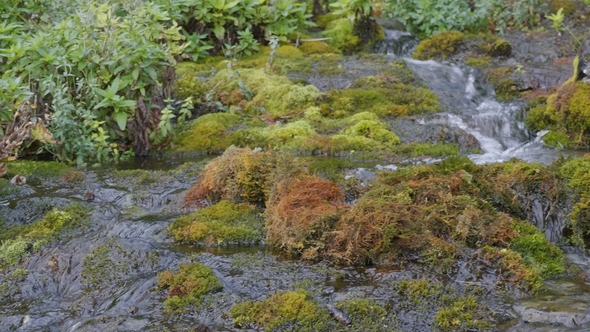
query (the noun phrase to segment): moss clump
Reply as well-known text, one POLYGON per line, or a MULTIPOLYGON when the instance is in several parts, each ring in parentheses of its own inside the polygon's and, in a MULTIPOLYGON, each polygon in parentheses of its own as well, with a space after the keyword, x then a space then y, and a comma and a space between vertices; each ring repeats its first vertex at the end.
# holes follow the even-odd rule
POLYGON ((511 44, 507 41, 503 39, 498 38, 493 42, 485 46, 485 52, 491 56, 497 57, 502 56, 506 57, 510 56, 511 52, 512 52, 512 48, 511 44))
POLYGON ((248 301, 236 304, 230 311, 230 315, 234 320, 234 324, 242 328, 254 327, 259 328, 264 328, 265 331, 276 331, 288 326, 291 329, 299 331, 312 331, 325 330, 331 319, 327 311, 319 306, 311 300, 309 294, 304 291, 300 290, 283 293, 277 293, 264 300, 258 301, 248 301))
POLYGON ((234 71, 224 70, 220 71, 215 77, 208 81, 210 88, 218 92, 217 96, 223 102, 229 105, 233 104, 227 97, 233 90, 242 90, 239 83, 253 95, 249 100, 247 100, 240 105, 241 108, 255 114, 260 114, 262 110, 270 116, 274 118, 295 115, 312 105, 319 94, 319 90, 315 87, 310 85, 304 86, 293 84, 287 77, 270 74, 261 69, 241 69, 238 76, 234 71))
POLYGON ((361 42, 360 38, 354 33, 354 28, 352 23, 346 18, 341 18, 343 19, 338 19, 331 22, 326 26, 326 29, 323 33, 324 36, 332 39, 327 41, 329 45, 338 49, 347 54, 359 49, 361 42))
POLYGON ((177 310, 190 305, 195 305, 200 303, 204 295, 222 290, 223 286, 215 274, 212 269, 200 263, 194 263, 190 264, 179 264, 179 270, 176 274, 170 269, 158 274, 158 287, 168 290, 168 297, 164 304, 169 310, 177 310))
MULTIPOLYGON (((389 116, 397 116, 417 114, 438 111, 440 107, 437 96, 428 90, 399 83, 391 86, 391 89, 377 88, 371 90, 357 89, 335 90, 330 91, 327 100, 320 105, 321 112, 323 116, 331 118, 342 118, 356 113, 365 112, 370 112, 382 117, 389 116)), ((379 84, 369 82, 368 87, 372 84, 379 84)), ((355 84, 361 85, 363 83, 359 82, 355 84)), ((363 81, 372 80, 368 78, 363 81)))
POLYGON ((279 188, 267 204, 267 208, 265 212, 267 233, 267 243, 271 244, 289 251, 301 254, 306 258, 314 258, 319 246, 323 246, 323 232, 331 229, 333 223, 338 217, 339 212, 345 209, 343 201, 345 196, 343 190, 335 183, 315 177, 308 176, 301 179, 283 181, 279 184, 279 188))
POLYGON ((520 97, 520 92, 517 87, 516 82, 511 78, 509 76, 513 71, 512 67, 501 67, 499 68, 491 68, 486 71, 486 76, 491 84, 494 86, 496 94, 499 100, 508 100, 520 97))
POLYGON ((201 101, 206 92, 205 84, 201 81, 198 75, 189 72, 182 75, 178 78, 174 84, 173 89, 178 98, 183 99, 192 98, 193 103, 197 103, 201 101))
POLYGON ((414 158, 415 157, 425 156, 436 157, 451 156, 455 156, 459 155, 460 151, 459 146, 455 144, 413 143, 406 144, 401 144, 394 148, 393 152, 400 155, 414 158))
POLYGON ((255 205, 264 206, 275 184, 284 179, 298 176, 301 171, 292 157, 283 153, 254 151, 247 148, 229 148, 223 155, 213 160, 204 168, 195 184, 186 194, 185 201, 188 206, 198 205, 204 200, 216 201, 223 199, 238 203, 245 202, 255 205))
POLYGON ((566 269, 566 265, 564 255, 561 249, 553 244, 545 238, 544 234, 539 231, 535 226, 525 222, 517 221, 514 228, 518 234, 512 239, 510 249, 520 253, 523 258, 526 265, 537 270, 542 278, 560 275, 564 273, 566 269))
POLYGON ((584 157, 571 160, 564 163, 559 170, 560 175, 566 182, 568 187, 572 189, 572 201, 575 202, 572 211, 568 216, 571 223, 571 228, 572 232, 571 241, 577 245, 588 247, 590 246, 590 156, 584 156, 584 157))
POLYGON ((331 13, 327 13, 329 14, 319 15, 317 16, 315 21, 317 26, 321 29, 325 29, 328 25, 330 23, 335 20, 339 19, 340 17, 341 16, 337 15, 331 13))
POLYGON ((340 134, 332 136, 334 151, 361 151, 382 150, 389 149, 398 144, 400 141, 398 136, 390 130, 388 126, 378 120, 362 120, 341 131, 340 134))
POLYGON ((552 12, 556 12, 560 10, 559 9, 563 8, 563 14, 566 15, 570 15, 576 12, 577 8, 577 3, 571 0, 553 0, 550 5, 552 12))
POLYGON ((395 314, 388 312, 388 310, 374 301, 366 299, 355 299, 351 300, 338 301, 334 306, 348 315, 352 323, 346 330, 349 331, 397 331, 398 321, 395 314))
POLYGON ((537 269, 526 264, 521 254, 511 249, 501 249, 489 246, 486 246, 481 249, 482 258, 497 268, 499 274, 508 279, 509 282, 518 287, 532 292, 536 292, 541 288, 543 279, 541 275, 537 269))
POLYGON ((550 144, 557 144, 558 142, 563 146, 568 146, 572 147, 581 146, 587 146, 590 141, 589 131, 590 127, 590 84, 582 82, 570 80, 562 85, 555 93, 546 98, 547 105, 540 104, 530 110, 527 116, 527 125, 534 130, 551 129, 550 135, 544 139, 550 144))
POLYGON ((53 240, 62 230, 79 226, 88 217, 89 213, 87 209, 80 205, 72 205, 61 210, 53 209, 45 215, 43 219, 24 226, 18 226, 5 229, 0 229, 0 270, 17 264, 24 258, 30 254, 36 252, 45 244, 53 240))
POLYGON ((312 54, 340 54, 341 52, 340 50, 329 45, 323 42, 303 42, 303 43, 299 48, 299 50, 305 54, 311 55, 312 54))
POLYGON ((174 139, 174 152, 218 152, 223 151, 231 145, 236 143, 238 137, 234 133, 240 129, 246 127, 259 127, 265 125, 261 120, 232 113, 214 113, 201 116, 181 130, 179 134, 174 139))
POLYGON ((433 329, 445 331, 472 330, 483 330, 494 327, 494 322, 491 310, 487 307, 479 302, 477 297, 472 294, 461 295, 451 287, 425 280, 403 280, 394 282, 392 285, 393 294, 399 298, 402 306, 412 308, 416 315, 420 315, 433 329))
POLYGON ((490 64, 490 59, 485 57, 484 58, 478 57, 472 57, 474 58, 469 58, 465 60, 465 63, 470 66, 475 67, 484 67, 490 64))
POLYGON ((421 60, 426 60, 439 57, 445 58, 457 51, 458 47, 462 45, 465 37, 463 33, 456 31, 445 31, 420 42, 412 56, 413 58, 421 60))
POLYGON ((11 178, 18 174, 25 177, 29 180, 36 179, 45 179, 58 178, 64 176, 65 174, 74 170, 75 169, 60 162, 43 161, 16 160, 18 161, 6 162, 8 169, 6 175, 7 178, 11 178))
POLYGON ((254 208, 246 204, 235 204, 226 200, 222 200, 216 204, 177 219, 170 225, 168 229, 176 241, 191 243, 212 245, 235 244, 248 244, 260 242, 262 240, 264 221, 258 214, 254 208))

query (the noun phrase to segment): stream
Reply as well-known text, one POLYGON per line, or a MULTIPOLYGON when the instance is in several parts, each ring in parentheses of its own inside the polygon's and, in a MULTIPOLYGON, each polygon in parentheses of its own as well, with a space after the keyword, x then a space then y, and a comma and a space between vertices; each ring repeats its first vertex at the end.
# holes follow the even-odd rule
MULTIPOLYGON (((246 300, 260 300, 275 292, 303 288, 324 304, 355 297, 375 299, 387 304, 392 302, 390 283, 395 280, 426 278, 463 289, 469 280, 469 262, 461 262, 460 271, 453 276, 434 274, 421 264, 388 267, 342 267, 327 263, 308 263, 288 257, 263 245, 239 247, 199 248, 174 243, 166 230, 171 221, 184 213, 182 207, 184 193, 196 179, 199 172, 212 157, 153 159, 85 169, 83 181, 74 185, 58 180, 41 181, 33 179, 0 200, 0 217, 15 224, 24 224, 42 217, 49 209, 79 203, 90 206, 93 213, 88 225, 64 235, 29 257, 21 267, 29 271, 15 286, 9 300, 0 300, 0 331, 209 331, 237 331, 227 313, 234 303, 246 300), (166 295, 157 289, 157 274, 167 269, 177 270, 179 263, 197 261, 211 267, 224 286, 222 291, 211 296, 198 309, 180 317, 167 315, 162 304, 166 295), (99 268, 100 274, 92 276, 88 274, 89 267, 99 268), (94 198, 87 203, 88 192, 94 198)), ((529 132, 522 121, 527 107, 521 102, 498 102, 492 89, 478 70, 460 65, 409 59, 409 55, 416 44, 416 39, 404 32, 387 31, 388 40, 376 51, 390 54, 392 59, 403 59, 412 69, 439 97, 447 111, 413 120, 417 126, 442 125, 463 131, 477 140, 482 153, 468 155, 477 164, 506 161, 512 158, 548 164, 568 152, 545 147, 538 134, 529 132)), ((567 278, 546 281, 546 290, 532 298, 497 302, 491 297, 492 290, 485 289, 482 300, 505 319, 499 326, 499 331, 587 331, 590 327, 590 284, 567 278)), ((396 313, 397 328, 404 331, 431 331, 419 313, 401 311, 396 313)), ((560 239, 563 220, 546 221, 540 216, 536 222, 553 242, 560 239)), ((590 258, 582 250, 565 247, 568 259, 590 275, 590 258)), ((374 172, 375 167, 395 169, 394 165, 385 166, 364 162, 356 164, 357 168, 374 172)))

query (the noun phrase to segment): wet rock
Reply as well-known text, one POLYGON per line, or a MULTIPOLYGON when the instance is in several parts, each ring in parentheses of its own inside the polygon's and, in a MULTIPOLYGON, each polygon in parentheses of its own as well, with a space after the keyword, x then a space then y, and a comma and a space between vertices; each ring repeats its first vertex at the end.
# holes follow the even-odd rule
POLYGON ((13 185, 22 185, 26 184, 26 178, 23 176, 16 174, 10 181, 10 183, 13 185))
POLYGON ((578 52, 579 60, 577 71, 577 80, 580 80, 590 82, 590 38, 586 38, 582 43, 579 48, 578 52))
POLYGON ((355 169, 349 170, 346 172, 345 179, 349 179, 354 178, 359 182, 362 187, 367 186, 374 180, 376 176, 375 172, 366 168, 357 168, 355 169))

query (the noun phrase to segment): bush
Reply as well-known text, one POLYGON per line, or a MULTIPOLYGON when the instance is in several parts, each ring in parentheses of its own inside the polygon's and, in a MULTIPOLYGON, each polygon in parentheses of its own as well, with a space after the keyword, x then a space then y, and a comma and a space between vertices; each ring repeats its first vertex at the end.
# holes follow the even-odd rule
POLYGON ((413 1, 397 0, 390 0, 384 10, 388 16, 398 20, 406 26, 409 31, 423 38, 447 30, 469 31, 474 32, 483 31, 489 28, 502 33, 509 27, 533 26, 537 23, 538 19, 535 13, 530 10, 535 9, 540 2, 536 0, 517 0, 513 1, 495 0, 476 0, 471 2, 465 1, 444 0, 440 1, 420 0, 413 1))

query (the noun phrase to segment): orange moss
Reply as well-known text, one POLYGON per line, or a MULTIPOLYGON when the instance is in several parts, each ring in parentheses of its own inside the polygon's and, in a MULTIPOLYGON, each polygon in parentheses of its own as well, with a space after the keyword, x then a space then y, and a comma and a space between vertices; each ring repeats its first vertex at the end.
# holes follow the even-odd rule
MULTIPOLYGON (((278 187, 277 194, 273 196, 267 207, 265 214, 267 221, 267 242, 279 247, 313 256, 316 248, 310 250, 309 245, 305 240, 314 240, 309 238, 312 234, 314 239, 320 240, 325 226, 329 228, 333 225, 322 225, 321 221, 326 221, 326 217, 338 214, 345 209, 343 201, 345 196, 344 192, 336 183, 311 176, 307 176, 301 179, 293 181, 283 181, 278 187)), ((318 243, 311 243, 312 247, 318 243)))
POLYGON ((205 200, 214 201, 224 199, 238 203, 243 202, 263 206, 267 200, 274 184, 280 179, 289 178, 301 172, 294 160, 290 155, 271 151, 267 152, 257 151, 247 148, 236 148, 230 147, 223 155, 210 162, 203 170, 194 186, 190 188, 185 197, 185 207, 202 206, 205 200))

